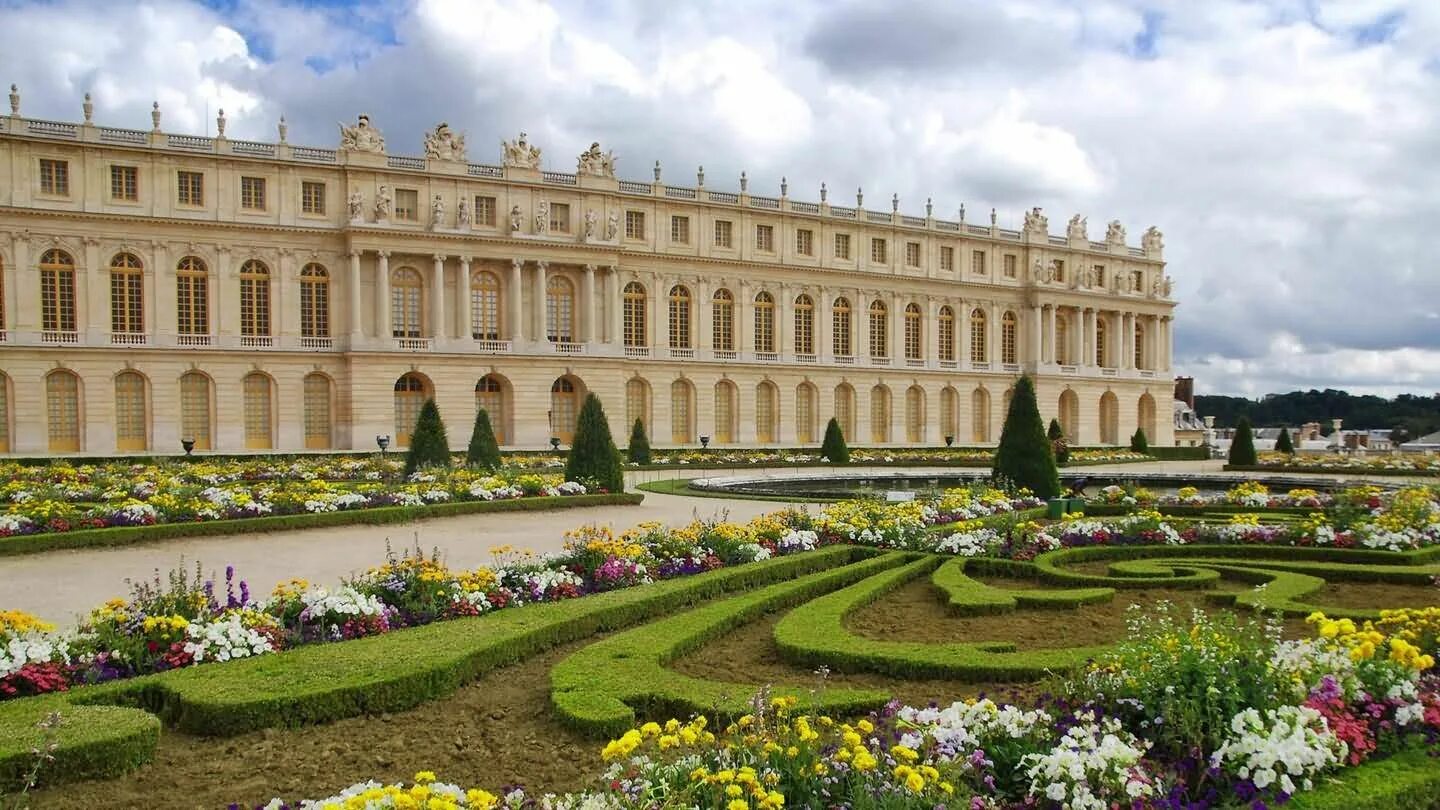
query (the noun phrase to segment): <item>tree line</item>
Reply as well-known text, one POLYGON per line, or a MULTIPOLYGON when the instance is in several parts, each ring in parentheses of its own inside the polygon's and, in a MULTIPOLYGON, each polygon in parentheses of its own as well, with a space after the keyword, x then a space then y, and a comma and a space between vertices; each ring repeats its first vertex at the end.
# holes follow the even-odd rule
POLYGON ((1235 427, 1242 416, 1258 427, 1298 426, 1306 422, 1320 422, 1324 433, 1329 433, 1331 420, 1340 417, 1344 429, 1388 429, 1401 431, 1401 441, 1440 431, 1440 393, 1428 397, 1406 394, 1389 399, 1373 395, 1354 395, 1341 389, 1313 390, 1265 395, 1258 399, 1219 395, 1195 396, 1196 412, 1203 416, 1215 416, 1217 427, 1235 427))

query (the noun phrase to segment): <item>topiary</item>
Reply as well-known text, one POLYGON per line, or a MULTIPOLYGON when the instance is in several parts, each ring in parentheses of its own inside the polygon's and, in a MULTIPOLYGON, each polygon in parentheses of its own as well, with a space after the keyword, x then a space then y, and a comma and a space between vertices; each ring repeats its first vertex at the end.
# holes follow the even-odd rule
POLYGON ((498 445, 486 410, 480 407, 477 411, 469 444, 467 449, 466 464, 493 471, 502 466, 498 445))
POLYGON ((1067 463, 1069 454, 1067 441, 1062 427, 1057 418, 1052 418, 1047 433, 1047 437, 1050 441, 1055 460, 1058 465, 1063 465, 1067 463))
POLYGON ((1143 428, 1137 428, 1136 432, 1131 436, 1130 447, 1131 451, 1144 454, 1148 452, 1148 440, 1143 428))
POLYGON ((608 492, 624 492, 623 471, 619 452, 613 441, 601 402, 595 394, 589 393, 586 397, 579 413, 576 427, 565 470, 565 480, 579 482, 589 486, 596 486, 608 492))
POLYGON ((1007 480, 1017 486, 1027 488, 1041 498, 1057 497, 1060 490, 1057 467, 1050 442, 1046 438, 1044 425, 1039 414, 1033 384, 1027 374, 1017 380, 992 467, 992 478, 1007 480))
POLYGON ((1281 432, 1278 437, 1275 446, 1275 450, 1282 453, 1294 455, 1295 450, 1288 428, 1282 427, 1281 432))
POLYGON ((410 438, 410 445, 406 456, 405 475, 407 476, 424 467, 449 467, 451 462, 450 450, 445 428, 437 407, 433 399, 427 399, 420 410, 415 427, 410 438))
POLYGON ((651 450, 643 421, 638 417, 633 425, 627 450, 627 460, 632 463, 639 464, 651 464, 651 450))
POLYGON ((820 454, 832 464, 846 464, 849 460, 849 453, 842 430, 837 420, 832 417, 827 424, 820 454))
POLYGON ((1249 419, 1241 416, 1229 449, 1228 464, 1238 466, 1254 466, 1258 464, 1258 459, 1254 444, 1252 431, 1249 419))

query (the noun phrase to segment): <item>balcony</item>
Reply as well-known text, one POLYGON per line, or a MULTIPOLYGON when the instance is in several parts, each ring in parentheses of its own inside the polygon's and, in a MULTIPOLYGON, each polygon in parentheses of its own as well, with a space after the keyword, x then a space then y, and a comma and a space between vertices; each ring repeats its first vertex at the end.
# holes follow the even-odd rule
POLYGON ((393 340, 395 349, 403 351, 420 352, 427 352, 431 350, 432 346, 432 340, 428 338, 410 337, 395 337, 393 340))
POLYGON ((833 362, 838 365, 854 365, 855 359, 853 355, 835 355, 833 358, 833 362))
POLYGON ((890 357, 878 357, 872 356, 869 363, 873 366, 889 366, 893 363, 890 357))
POLYGON ((333 339, 329 337, 300 337, 299 342, 300 348, 312 350, 330 350, 333 346, 333 339))
POLYGON ((47 330, 41 332, 41 342, 53 344, 77 344, 79 340, 78 332, 71 330, 47 330))
POLYGON ((1021 369, 1019 363, 1004 363, 1001 370, 1006 373, 1015 374, 1019 374, 1021 369))
MULTIPOLYGON (((718 349, 713 351, 714 359, 724 361, 733 361, 738 359, 738 352, 731 350, 720 350, 718 349)), ((759 355, 757 353, 757 359, 759 359, 759 355)))
POLYGON ((780 358, 778 353, 772 352, 760 352, 756 351, 753 358, 758 362, 778 362, 780 358))
POLYGON ((990 371, 992 365, 988 362, 982 361, 972 361, 971 366, 972 370, 979 371, 990 371))
POLYGON ((205 334, 180 334, 176 336, 177 346, 186 347, 207 347, 212 345, 213 339, 211 335, 205 334))
POLYGON ((112 332, 110 338, 111 345, 130 346, 137 346, 146 345, 148 337, 145 333, 129 332, 112 332))
POLYGON ((1074 365, 1059 365, 1059 373, 1063 375, 1078 375, 1078 367, 1074 365))
POLYGON ((243 348, 274 348, 276 344, 274 336, 241 335, 240 340, 240 346, 243 348))
POLYGON ((796 363, 803 363, 812 364, 817 362, 817 355, 812 353, 798 353, 793 356, 796 363))
POLYGON ((1141 378, 1155 378, 1155 371, 1148 369, 1141 369, 1137 371, 1141 378))
POLYGON ((951 370, 959 368, 956 360, 939 360, 939 368, 951 370))
POLYGON ((509 353, 512 349, 511 341, 505 340, 480 339, 476 338, 473 343, 475 350, 481 353, 494 354, 509 353))
POLYGON ((0 330, 0 342, 8 342, 8 333, 4 330, 0 330))
POLYGON ((550 343, 552 350, 555 354, 571 356, 584 354, 585 344, 581 343, 566 341, 551 341, 550 343))
POLYGON ((926 364, 925 360, 920 358, 906 358, 906 366, 912 368, 924 368, 926 364))
POLYGON ((692 348, 682 348, 672 347, 668 349, 668 356, 672 359, 693 359, 695 356, 695 350, 692 348))
POLYGON ((1100 375, 1103 377, 1114 377, 1118 376, 1118 370, 1114 368, 1101 367, 1100 370, 1100 375))
POLYGON ((648 359, 651 355, 650 347, 642 346, 624 346, 624 353, 625 357, 635 359, 648 359))

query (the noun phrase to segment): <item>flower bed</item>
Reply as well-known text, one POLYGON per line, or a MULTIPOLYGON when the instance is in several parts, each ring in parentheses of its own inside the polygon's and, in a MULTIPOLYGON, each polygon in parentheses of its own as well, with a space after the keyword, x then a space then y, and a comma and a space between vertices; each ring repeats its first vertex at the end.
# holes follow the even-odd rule
POLYGON ((1412 454, 1408 453, 1352 455, 1330 454, 1290 454, 1270 452, 1259 453, 1257 468, 1331 472, 1351 472, 1381 474, 1440 474, 1440 454, 1429 452, 1412 454))

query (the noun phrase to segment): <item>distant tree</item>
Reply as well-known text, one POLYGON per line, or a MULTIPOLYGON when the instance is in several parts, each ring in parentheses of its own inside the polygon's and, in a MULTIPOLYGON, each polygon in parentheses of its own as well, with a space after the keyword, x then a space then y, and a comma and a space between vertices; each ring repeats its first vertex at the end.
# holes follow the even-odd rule
POLYGON ((1050 441, 1046 437, 1044 425, 1039 414, 1033 384, 1028 375, 1023 375, 1016 383, 992 467, 992 476, 1029 489, 1042 499, 1056 497, 1060 491, 1057 467, 1050 441))
POLYGON ((575 432, 567 460, 565 475, 566 480, 580 482, 588 487, 597 486, 609 492, 619 493, 624 491, 623 471, 619 452, 613 441, 601 402, 595 394, 591 393, 586 396, 577 419, 575 432))
POLYGON ((1258 462, 1251 426, 1248 419, 1241 417, 1230 446, 1228 461, 1229 465, 1242 466, 1255 466, 1258 462))
POLYGON ((466 465, 494 471, 502 465, 497 441, 492 428, 488 413, 483 407, 477 410, 467 450, 466 465))
POLYGON ((643 421, 638 417, 633 425, 627 449, 627 460, 632 463, 639 464, 651 464, 651 450, 643 421))
POLYGON ((410 445, 406 458, 405 475, 407 476, 424 467, 449 467, 451 462, 449 444, 445 428, 437 407, 433 399, 427 399, 421 409, 410 439, 410 445))
POLYGON ((1404 424, 1398 424, 1391 429, 1390 438, 1393 446, 1397 446, 1403 443, 1411 441, 1412 435, 1404 424))
POLYGON ((1067 463, 1069 457, 1068 442, 1062 427, 1057 418, 1052 418, 1047 431, 1047 437, 1050 441, 1055 460, 1058 465, 1063 465, 1067 463))
POLYGON ((1143 428, 1137 428, 1136 432, 1132 435, 1130 442, 1130 450, 1137 453, 1148 453, 1148 440, 1143 428))
POLYGON ((833 464, 846 464, 849 460, 849 451, 841 428, 837 420, 832 417, 827 424, 821 450, 821 455, 833 464))
POLYGON ((1288 454, 1294 454, 1295 450, 1288 428, 1282 427, 1275 445, 1275 451, 1288 454))

